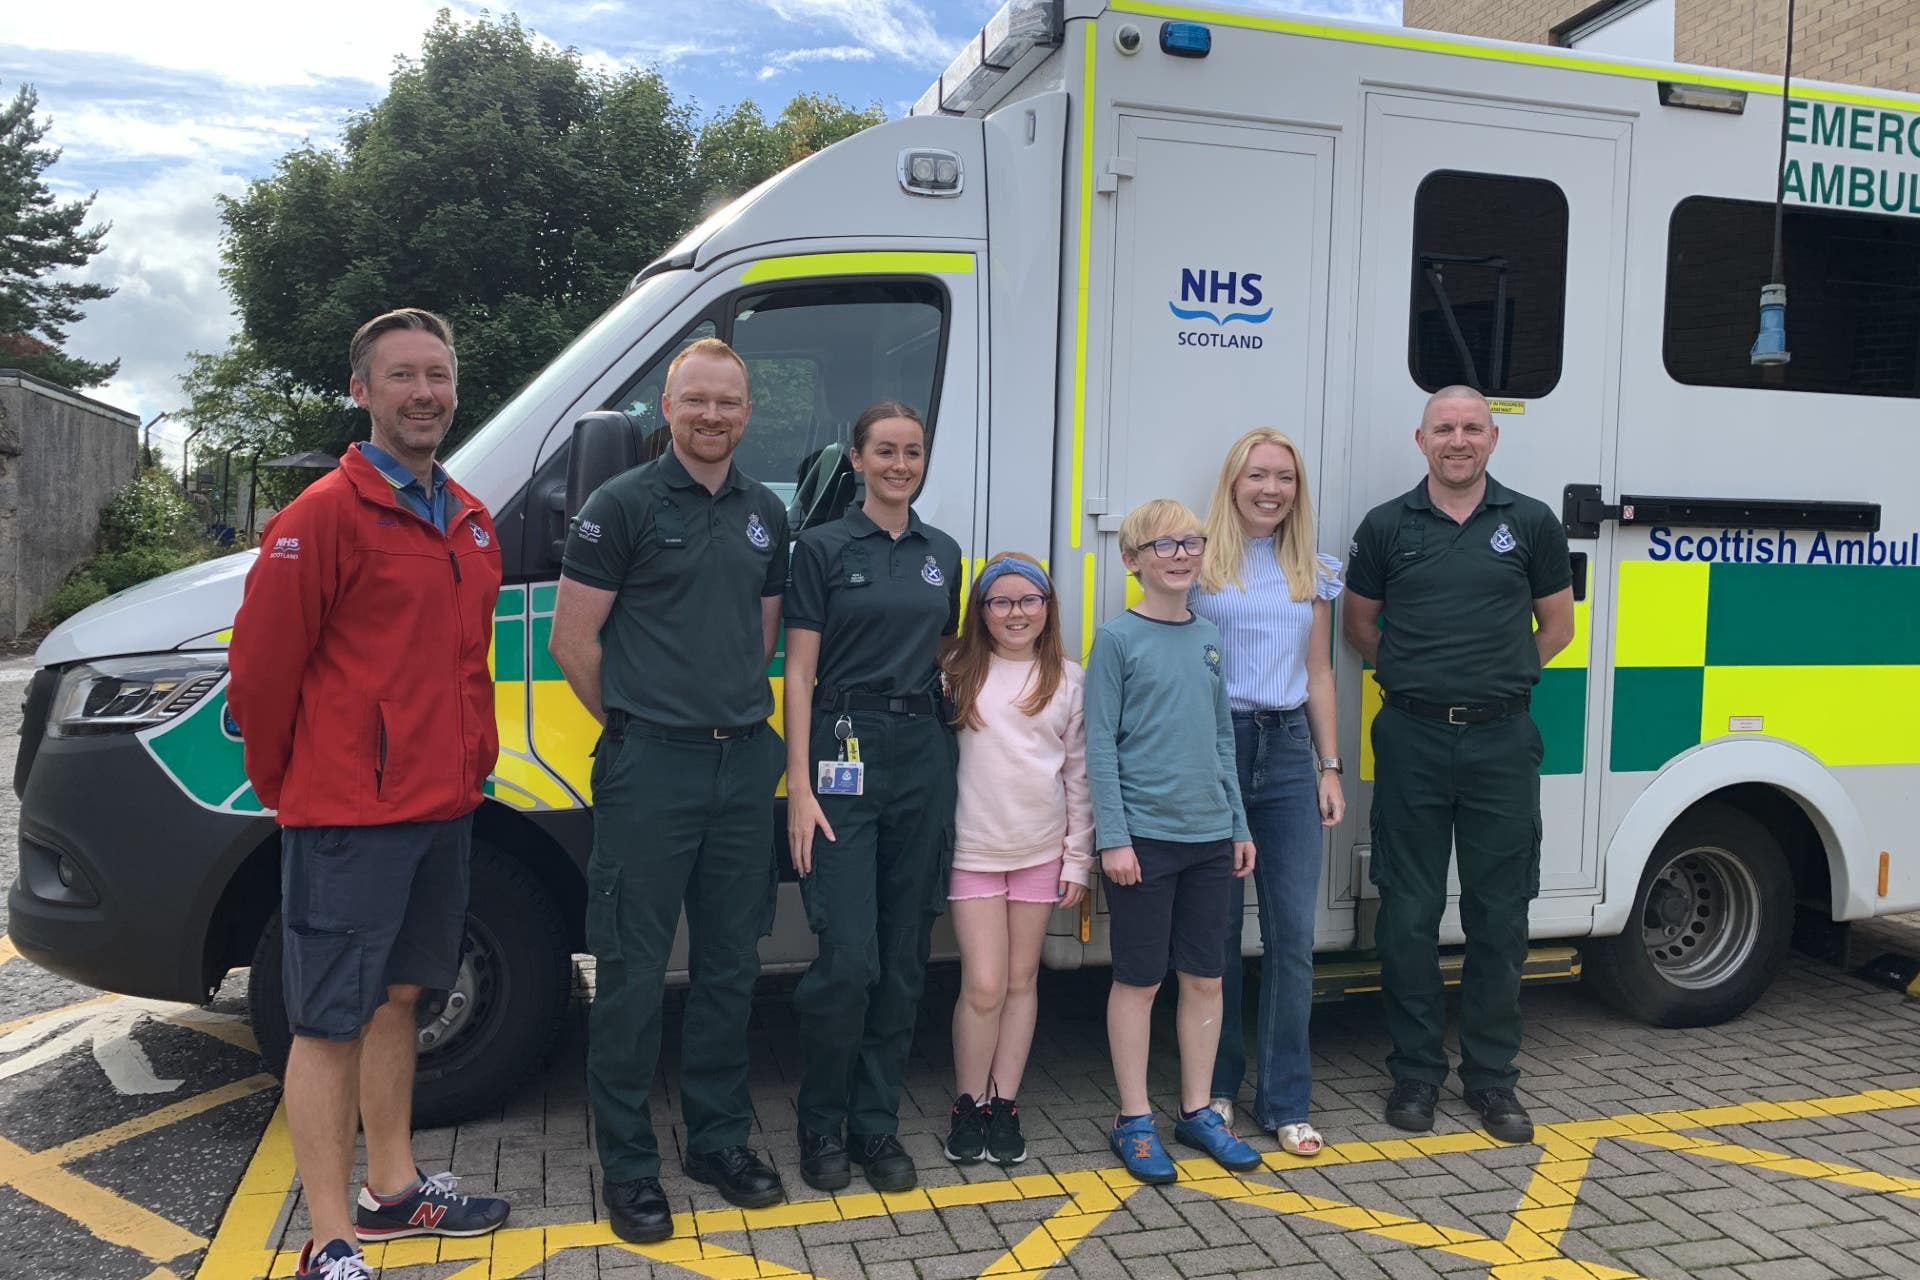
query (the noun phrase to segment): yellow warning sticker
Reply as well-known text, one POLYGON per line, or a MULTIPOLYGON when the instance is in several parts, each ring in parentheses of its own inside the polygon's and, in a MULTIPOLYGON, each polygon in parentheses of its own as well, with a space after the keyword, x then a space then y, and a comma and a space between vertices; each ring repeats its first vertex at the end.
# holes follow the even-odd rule
POLYGON ((1491 412, 1497 414, 1510 414, 1523 415, 1526 411, 1526 402, 1522 400, 1513 400, 1501 399, 1499 400, 1489 400, 1488 404, 1491 412))

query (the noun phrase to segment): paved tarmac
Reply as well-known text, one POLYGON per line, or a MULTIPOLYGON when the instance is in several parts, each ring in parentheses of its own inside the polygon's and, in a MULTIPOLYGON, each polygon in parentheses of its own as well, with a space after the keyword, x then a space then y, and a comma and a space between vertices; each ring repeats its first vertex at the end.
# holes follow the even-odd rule
MULTIPOLYGON (((676 1239, 646 1248, 618 1244, 602 1219, 582 1074, 588 966, 555 1069, 496 1116, 418 1136, 426 1169, 453 1168, 464 1190, 505 1194, 515 1206, 507 1228, 485 1240, 406 1240, 368 1251, 381 1274, 405 1280, 504 1280, 508 1277, 747 1280, 1039 1280, 1201 1280, 1232 1275, 1270 1280, 1626 1280, 1809 1280, 1920 1276, 1920 1004, 1797 954, 1774 989, 1749 1014, 1720 1028, 1663 1032, 1632 1023, 1571 986, 1529 990, 1525 1092, 1541 1127, 1535 1144, 1504 1148, 1469 1127, 1466 1108, 1449 1092, 1436 1134, 1410 1141, 1376 1119, 1386 1085, 1378 1004, 1362 999, 1315 1012, 1315 1118, 1332 1145, 1317 1161, 1293 1160, 1258 1135, 1267 1167, 1241 1178, 1189 1159, 1176 1186, 1142 1189, 1120 1172, 1104 1141, 1115 1105, 1103 1041, 1104 972, 1043 974, 1043 1028, 1020 1102, 1032 1158, 1012 1173, 942 1160, 954 970, 936 970, 923 1009, 901 1129, 923 1173, 921 1190, 883 1197, 859 1183, 834 1197, 812 1194, 798 1180, 791 1097, 798 1069, 787 978, 765 980, 751 1035, 758 1145, 787 1173, 790 1204, 743 1213, 679 1173, 678 1063, 663 1064, 666 1186, 680 1217, 676 1239)), ((136 1280, 239 1280, 288 1275, 307 1229, 274 1082, 262 1072, 244 1021, 245 973, 230 978, 209 1010, 110 997, 62 982, 13 956, 0 938, 0 1276, 136 1280)), ((0 776, 10 776, 25 660, 0 661, 0 776)), ((1897 921, 1855 934, 1854 962, 1890 947, 1920 952, 1920 928, 1897 921)), ((1155 1042, 1155 1102, 1171 1105, 1175 1058, 1165 1017, 1155 1042)), ((0 882, 11 881, 16 803, 0 790, 0 882)))

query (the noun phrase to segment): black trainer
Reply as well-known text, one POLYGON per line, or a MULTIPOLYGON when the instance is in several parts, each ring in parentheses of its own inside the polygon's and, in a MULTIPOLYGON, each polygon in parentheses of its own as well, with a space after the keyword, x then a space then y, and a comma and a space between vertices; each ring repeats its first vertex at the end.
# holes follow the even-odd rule
POLYGON ((944 1151, 945 1157, 956 1164, 967 1165, 978 1163, 986 1153, 988 1141, 988 1121, 984 1104, 977 1104, 970 1094, 961 1094, 955 1099, 950 1114, 950 1130, 944 1151))
POLYGON ((849 1156, 852 1162, 861 1166, 867 1181, 878 1192, 896 1192, 909 1190, 917 1187, 917 1172, 912 1160, 893 1134, 854 1136, 849 1144, 849 1156))
POLYGON ((737 1145, 706 1153, 690 1153, 682 1165, 690 1178, 716 1188, 729 1203, 744 1208, 763 1208, 785 1200, 784 1187, 777 1172, 744 1145, 737 1145))
POLYGON ((1412 1132, 1424 1132, 1432 1130, 1437 1099, 1437 1089, 1434 1085, 1414 1080, 1397 1081, 1386 1103, 1385 1120, 1396 1128, 1412 1132))
POLYGON ((603 1198, 609 1212, 609 1224, 618 1238, 631 1243, 643 1244, 665 1240, 673 1234, 673 1221, 667 1198, 656 1176, 628 1180, 608 1181, 603 1186, 603 1198))
POLYGON ((800 1125, 798 1132, 802 1179, 808 1186, 821 1191, 835 1191, 850 1185, 851 1175, 847 1147, 838 1134, 820 1134, 800 1125))
POLYGON ((1027 1148, 1021 1131, 1017 1104, 1011 1099, 992 1097, 987 1105, 986 1159, 999 1166, 1010 1167, 1027 1160, 1027 1148))
POLYGON ((1511 1088, 1496 1087, 1483 1090, 1467 1091, 1463 1095, 1468 1105, 1480 1115, 1483 1126, 1490 1135, 1503 1142, 1521 1144, 1531 1142, 1534 1134, 1533 1124, 1528 1113, 1511 1088))

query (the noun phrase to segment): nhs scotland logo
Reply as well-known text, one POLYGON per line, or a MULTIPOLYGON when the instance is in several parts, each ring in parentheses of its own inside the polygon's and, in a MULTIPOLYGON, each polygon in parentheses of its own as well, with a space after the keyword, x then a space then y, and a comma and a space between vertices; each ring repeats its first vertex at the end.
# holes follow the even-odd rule
POLYGON ((1261 325, 1271 319, 1274 309, 1270 304, 1257 311, 1264 300, 1261 272, 1185 267, 1180 269, 1179 298, 1168 302, 1171 313, 1181 321, 1210 323, 1215 329, 1179 329, 1176 339, 1178 346, 1259 349, 1265 344, 1258 334, 1221 331, 1234 324, 1261 325))

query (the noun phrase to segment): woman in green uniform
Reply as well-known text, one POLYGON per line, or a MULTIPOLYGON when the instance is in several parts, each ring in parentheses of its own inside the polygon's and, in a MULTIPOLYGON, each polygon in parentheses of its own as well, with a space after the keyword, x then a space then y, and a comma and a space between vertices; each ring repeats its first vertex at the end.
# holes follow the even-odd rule
POLYGON ((955 801, 954 735, 942 716, 936 656, 941 637, 957 630, 962 553, 953 537, 922 523, 909 505, 925 474, 927 446, 924 424, 911 406, 887 400, 865 410, 854 426, 849 458, 865 482, 865 501, 834 522, 804 531, 795 544, 786 598, 785 720, 788 769, 790 846, 819 954, 795 992, 804 1062, 797 1106, 802 1177, 819 1191, 845 1187, 856 1163, 876 1190, 897 1192, 917 1185, 915 1167, 897 1139, 897 1113, 935 916, 943 907, 955 801))

